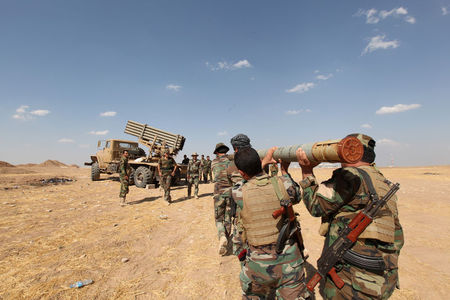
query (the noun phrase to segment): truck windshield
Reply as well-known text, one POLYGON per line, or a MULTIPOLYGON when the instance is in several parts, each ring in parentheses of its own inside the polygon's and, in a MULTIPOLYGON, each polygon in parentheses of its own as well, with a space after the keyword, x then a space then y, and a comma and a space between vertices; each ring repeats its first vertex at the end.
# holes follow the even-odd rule
POLYGON ((137 146, 137 145, 126 143, 121 142, 120 144, 119 142, 119 147, 122 148, 128 148, 126 149, 136 148, 137 146))

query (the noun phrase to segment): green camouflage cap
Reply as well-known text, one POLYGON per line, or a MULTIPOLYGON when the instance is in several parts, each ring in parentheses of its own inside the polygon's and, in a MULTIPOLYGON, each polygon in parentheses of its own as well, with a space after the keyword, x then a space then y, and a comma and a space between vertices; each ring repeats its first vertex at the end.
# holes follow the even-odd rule
POLYGON ((360 140, 363 145, 364 146, 374 150, 376 142, 375 141, 373 138, 364 134, 359 133, 349 134, 348 136, 356 137, 359 141, 360 140))
POLYGON ((217 150, 220 150, 222 147, 225 152, 221 152, 221 153, 225 153, 229 151, 229 147, 228 147, 223 143, 218 143, 218 145, 217 143, 213 153, 215 154, 219 151, 217 150))

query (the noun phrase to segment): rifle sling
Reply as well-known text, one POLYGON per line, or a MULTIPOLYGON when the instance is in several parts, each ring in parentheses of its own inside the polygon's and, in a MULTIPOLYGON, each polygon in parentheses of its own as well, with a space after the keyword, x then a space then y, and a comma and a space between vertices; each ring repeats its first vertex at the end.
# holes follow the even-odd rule
POLYGON ((378 202, 379 198, 374 186, 372 180, 366 171, 359 168, 356 168, 356 169, 363 178, 363 179, 367 186, 369 191, 369 196, 372 201, 377 202, 378 202))

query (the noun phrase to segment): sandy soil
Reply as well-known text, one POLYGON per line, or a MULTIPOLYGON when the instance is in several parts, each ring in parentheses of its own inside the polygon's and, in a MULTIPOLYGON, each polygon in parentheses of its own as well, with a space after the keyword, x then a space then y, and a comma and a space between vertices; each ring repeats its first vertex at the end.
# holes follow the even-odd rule
MULTIPOLYGON (((0 173, 0 299, 240 299, 239 263, 234 256, 220 257, 217 253, 217 236, 213 217, 212 184, 201 184, 200 199, 185 200, 186 187, 177 187, 171 192, 175 203, 169 206, 164 203, 158 189, 149 190, 132 187, 128 199, 131 205, 122 208, 118 204, 119 183, 117 177, 102 175, 102 181, 90 182, 90 169, 80 168, 33 167, 19 166, 32 172, 28 174, 0 173), (41 181, 53 177, 77 179, 71 183, 42 185, 41 181), (94 279, 94 284, 78 289, 68 289, 69 284, 81 279, 94 279)), ((382 170, 389 179, 400 182, 399 209, 406 240, 400 259, 400 273, 401 289, 395 292, 392 299, 447 299, 447 293, 450 289, 450 166, 414 168, 390 168, 382 170)), ((320 220, 309 216, 302 203, 295 208, 300 214, 305 242, 310 254, 308 270, 310 277, 324 241, 317 233, 320 220)), ((319 179, 325 180, 332 170, 323 169, 316 171, 319 179)), ((294 179, 301 179, 298 170, 292 169, 294 179)), ((322 299, 317 292, 316 299, 322 299)))

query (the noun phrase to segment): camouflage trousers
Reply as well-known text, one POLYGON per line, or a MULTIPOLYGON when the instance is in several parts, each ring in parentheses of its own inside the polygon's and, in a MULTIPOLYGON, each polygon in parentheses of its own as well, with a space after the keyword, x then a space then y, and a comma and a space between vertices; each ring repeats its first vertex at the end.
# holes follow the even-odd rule
POLYGON ((242 299, 265 299, 270 296, 276 295, 278 299, 305 299, 310 295, 306 288, 304 268, 303 267, 303 260, 296 244, 292 245, 286 245, 282 253, 277 255, 275 244, 256 247, 249 246, 245 263, 241 269, 240 278, 242 293, 242 299))
POLYGON ((394 269, 389 271, 372 272, 346 264, 337 274, 343 280, 345 284, 342 289, 338 289, 333 282, 328 276, 323 290, 323 295, 324 299, 342 300, 347 299, 358 299, 362 300, 369 299, 388 299, 392 294, 398 282, 398 269, 394 269))
POLYGON ((202 171, 203 180, 205 183, 208 182, 208 177, 209 175, 209 180, 212 181, 212 174, 211 169, 206 169, 202 171))
POLYGON ((238 220, 237 218, 233 218, 232 225, 232 235, 231 239, 232 243, 232 251, 235 256, 239 255, 244 248, 244 243, 242 239, 242 230, 237 222, 238 220))
POLYGON ((229 194, 221 194, 219 195, 214 195, 214 201, 215 219, 216 225, 218 232, 218 239, 222 236, 229 238, 231 233, 231 215, 230 198, 229 194))
POLYGON ((124 176, 120 176, 120 181, 121 185, 120 188, 120 192, 119 197, 121 198, 126 197, 126 196, 129 192, 129 184, 128 180, 125 179, 124 176))
POLYGON ((171 174, 166 174, 168 175, 162 175, 162 177, 160 179, 160 184, 164 191, 164 200, 170 202, 171 200, 170 192, 171 184, 172 177, 171 174))
POLYGON ((191 195, 192 185, 194 185, 194 196, 198 196, 199 188, 199 181, 200 181, 198 176, 192 177, 191 175, 190 178, 188 180, 188 188, 187 193, 188 191, 188 197, 192 196, 191 195))

